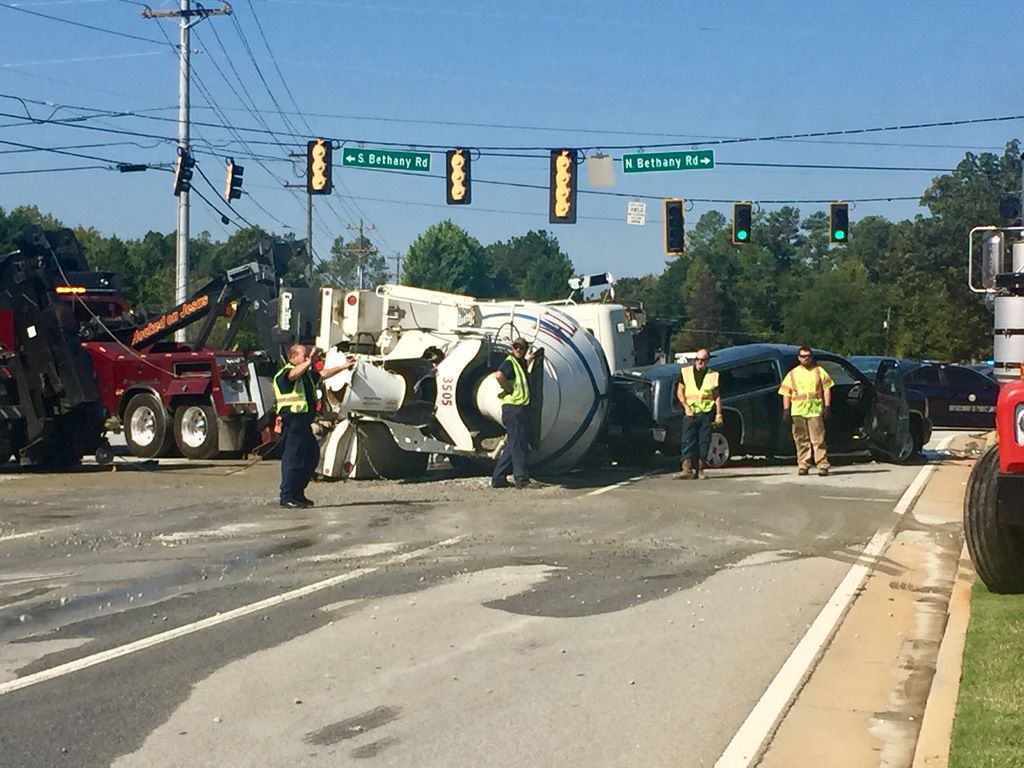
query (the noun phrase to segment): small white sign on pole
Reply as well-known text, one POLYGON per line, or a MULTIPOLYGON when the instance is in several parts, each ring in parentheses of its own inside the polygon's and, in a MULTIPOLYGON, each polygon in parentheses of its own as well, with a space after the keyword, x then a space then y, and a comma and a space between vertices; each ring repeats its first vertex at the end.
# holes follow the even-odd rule
POLYGON ((641 201, 629 201, 627 205, 626 220, 628 224, 641 226, 645 225, 646 219, 646 203, 641 201))

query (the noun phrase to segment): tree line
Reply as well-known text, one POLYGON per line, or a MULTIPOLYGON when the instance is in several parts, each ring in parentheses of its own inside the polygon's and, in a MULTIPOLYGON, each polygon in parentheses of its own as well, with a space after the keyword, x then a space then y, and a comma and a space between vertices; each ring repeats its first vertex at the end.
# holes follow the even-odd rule
MULTIPOLYGON (((662 273, 619 278, 616 298, 643 301, 649 315, 675 319, 678 329, 672 344, 678 350, 766 341, 808 344, 846 354, 886 354, 954 360, 984 359, 991 354, 992 315, 987 305, 966 287, 966 246, 969 229, 984 224, 1011 225, 1000 216, 1000 198, 1019 192, 1021 181, 1020 144, 1014 139, 1001 155, 968 153, 953 172, 935 178, 920 199, 929 214, 894 222, 876 215, 853 222, 848 244, 830 245, 828 214, 819 211, 804 217, 793 205, 755 215, 750 244, 732 245, 730 220, 719 211, 708 211, 687 229, 685 254, 669 259, 662 273)), ((523 298, 542 301, 565 298, 573 264, 554 236, 542 229, 485 246, 452 221, 441 221, 421 233, 404 254, 401 283, 486 298, 523 298)), ((93 268, 119 273, 126 296, 139 307, 159 309, 174 303, 175 235, 151 232, 136 240, 102 235, 94 228, 80 226, 74 230, 93 268)), ((395 279, 384 258, 363 235, 346 242, 340 235, 333 242, 329 255, 313 264, 299 259, 289 267, 290 284, 357 286, 361 274, 365 288, 395 279)), ((239 264, 260 236, 295 239, 248 227, 219 242, 204 232, 190 242, 190 276, 193 289, 226 268, 239 264)), ((14 235, 28 223, 56 229, 62 223, 33 205, 0 212, 0 251, 9 251, 14 235)), ((626 253, 618 262, 631 265, 637 255, 626 253)))

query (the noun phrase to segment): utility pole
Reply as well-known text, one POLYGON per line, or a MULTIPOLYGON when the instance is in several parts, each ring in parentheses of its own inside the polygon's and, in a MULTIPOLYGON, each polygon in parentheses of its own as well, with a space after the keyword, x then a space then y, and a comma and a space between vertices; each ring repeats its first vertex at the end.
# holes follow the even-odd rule
POLYGON ((365 231, 375 231, 376 227, 372 225, 366 226, 361 218, 358 226, 345 225, 351 231, 358 231, 360 246, 357 248, 347 247, 346 252, 359 256, 358 280, 358 287, 360 290, 364 288, 364 256, 378 252, 374 247, 362 245, 366 242, 365 231))
MULTIPOLYGON (((232 14, 232 8, 228 2, 220 9, 191 8, 191 0, 180 0, 179 11, 155 11, 147 7, 142 12, 142 17, 147 19, 176 17, 180 20, 178 150, 180 154, 190 152, 190 32, 192 26, 211 16, 232 14)), ((181 192, 177 199, 176 275, 175 292, 175 304, 183 304, 188 299, 189 244, 190 228, 189 209, 189 194, 187 189, 181 192)), ((186 341, 185 329, 179 329, 175 334, 175 340, 182 343, 186 341)))
POLYGON ((309 271, 309 278, 312 283, 313 276, 313 195, 307 192, 307 208, 306 231, 306 242, 307 254, 309 261, 308 267, 309 271))
POLYGON ((401 265, 403 258, 402 254, 400 252, 396 252, 393 257, 395 262, 395 283, 400 285, 401 279, 401 265))
MULTIPOLYGON (((291 189, 303 189, 307 190, 306 242, 307 253, 309 260, 309 278, 312 282, 313 274, 313 194, 310 192, 307 184, 295 184, 285 183, 283 187, 291 189)), ((294 159, 306 159, 306 153, 290 153, 289 156, 294 159)))

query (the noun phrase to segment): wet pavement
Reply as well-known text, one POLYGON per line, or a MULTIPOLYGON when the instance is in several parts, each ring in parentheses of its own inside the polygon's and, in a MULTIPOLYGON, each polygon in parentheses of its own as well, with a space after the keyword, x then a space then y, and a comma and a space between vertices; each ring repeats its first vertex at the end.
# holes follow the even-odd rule
POLYGON ((864 545, 887 519, 919 468, 853 461, 840 463, 829 478, 799 477, 785 463, 737 463, 704 482, 679 482, 666 473, 625 468, 577 475, 527 491, 489 489, 486 478, 435 475, 433 481, 314 484, 315 508, 289 511, 276 506, 277 464, 233 462, 139 464, 121 460, 112 471, 89 467, 59 477, 0 470, 0 753, 6 766, 207 765, 458 765, 711 764, 864 545), (54 675, 13 691, 12 685, 49 670, 54 675))

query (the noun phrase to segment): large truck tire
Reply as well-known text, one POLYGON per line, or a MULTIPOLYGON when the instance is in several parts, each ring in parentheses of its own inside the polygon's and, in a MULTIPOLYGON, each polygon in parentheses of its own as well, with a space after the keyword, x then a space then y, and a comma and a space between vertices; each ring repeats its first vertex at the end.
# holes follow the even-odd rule
POLYGON ((205 460, 215 458, 219 452, 219 423, 216 411, 211 404, 186 404, 176 408, 174 416, 174 441, 184 457, 195 460, 205 460))
POLYGON ((978 574, 985 585, 994 593, 1015 594, 1024 592, 1024 527, 1009 525, 997 518, 997 481, 999 469, 998 446, 993 446, 976 462, 967 483, 964 505, 964 525, 967 547, 978 574))
POLYGON ((159 399, 149 393, 139 393, 132 397, 124 413, 123 422, 125 436, 128 448, 134 456, 147 459, 168 456, 174 449, 174 437, 169 416, 159 399))
POLYGON ((402 479, 426 474, 429 454, 405 451, 397 445, 391 432, 385 424, 379 422, 365 421, 357 424, 356 449, 356 458, 353 476, 361 478, 402 479))

